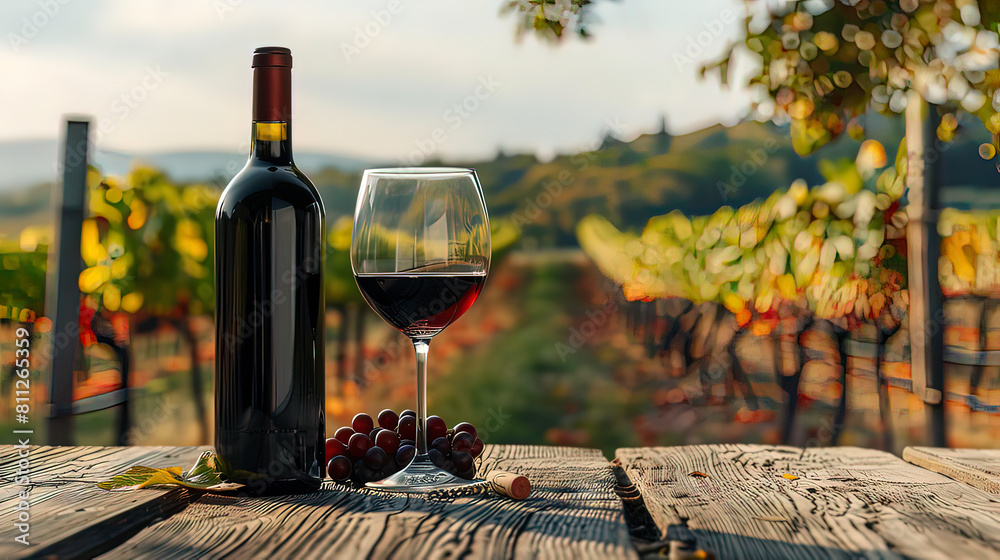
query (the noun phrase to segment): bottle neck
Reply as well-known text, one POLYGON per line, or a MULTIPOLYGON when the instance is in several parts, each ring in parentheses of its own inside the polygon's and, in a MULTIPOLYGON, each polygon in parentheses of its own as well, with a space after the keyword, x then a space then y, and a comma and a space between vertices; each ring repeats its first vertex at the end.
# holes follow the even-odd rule
POLYGON ((291 126, 290 122, 284 121, 254 121, 252 124, 250 161, 256 161, 272 165, 292 165, 291 126))
POLYGON ((258 66, 253 68, 252 139, 251 159, 274 165, 292 165, 291 134, 291 70, 289 61, 288 66, 258 66))

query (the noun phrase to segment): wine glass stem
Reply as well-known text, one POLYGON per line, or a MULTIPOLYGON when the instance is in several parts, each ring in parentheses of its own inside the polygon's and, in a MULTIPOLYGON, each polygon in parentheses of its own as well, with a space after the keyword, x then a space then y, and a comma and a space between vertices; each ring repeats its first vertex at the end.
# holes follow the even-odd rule
POLYGON ((425 455, 428 451, 428 444, 426 436, 426 420, 427 416, 426 403, 426 387, 427 359, 429 348, 429 341, 420 339, 414 339, 413 342, 416 354, 416 363, 417 369, 416 373, 417 385, 417 405, 416 412, 417 416, 416 429, 416 453, 419 455, 425 455))

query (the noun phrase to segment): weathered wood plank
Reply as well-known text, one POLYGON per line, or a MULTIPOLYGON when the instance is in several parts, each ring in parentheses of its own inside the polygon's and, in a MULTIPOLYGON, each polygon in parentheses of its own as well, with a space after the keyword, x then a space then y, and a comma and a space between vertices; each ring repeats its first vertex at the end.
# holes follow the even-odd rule
POLYGON ((19 514, 16 510, 18 493, 25 488, 14 483, 18 462, 18 452, 13 446, 0 446, 0 500, 5 506, 0 515, 0 526, 6 527, 9 538, 0 539, 0 558, 91 558, 106 551, 156 520, 182 509, 195 497, 184 490, 146 490, 139 492, 109 492, 96 487, 96 483, 137 464, 156 467, 177 466, 190 466, 200 452, 200 448, 110 447, 30 447, 30 526, 28 547, 13 541, 18 531, 12 526, 19 514))
POLYGON ((984 491, 996 494, 1000 492, 1000 449, 956 449, 925 447, 906 447, 903 452, 903 459, 914 464, 976 487, 984 491))
POLYGON ((990 558, 1000 556, 1000 500, 969 486, 905 462, 886 452, 847 447, 814 449, 755 445, 707 445, 699 446, 618 449, 630 479, 640 488, 647 507, 666 541, 695 539, 697 547, 714 552, 720 558, 772 559, 779 558, 990 558), (800 477, 792 481, 784 474, 800 477))
POLYGON ((533 494, 521 503, 497 496, 476 496, 445 500, 428 500, 420 497, 392 495, 365 490, 349 490, 328 482, 320 491, 307 495, 264 498, 238 498, 205 496, 177 514, 146 529, 104 557, 109 558, 415 558, 556 558, 577 559, 637 558, 624 520, 620 501, 613 491, 614 478, 608 462, 598 450, 529 446, 488 446, 480 473, 498 468, 527 475, 533 484, 533 494))

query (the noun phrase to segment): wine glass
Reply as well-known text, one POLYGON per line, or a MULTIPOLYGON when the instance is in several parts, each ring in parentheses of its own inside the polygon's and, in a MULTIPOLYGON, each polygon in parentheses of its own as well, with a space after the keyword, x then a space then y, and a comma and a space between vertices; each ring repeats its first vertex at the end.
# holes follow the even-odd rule
POLYGON ((469 484, 467 480, 455 476, 434 464, 428 454, 426 431, 426 367, 430 340, 469 309, 478 296, 487 277, 491 254, 490 226, 481 186, 474 170, 458 168, 398 168, 366 170, 363 176, 355 213, 351 245, 351 263, 358 287, 371 308, 386 321, 411 339, 416 353, 417 402, 416 411, 416 454, 411 463, 396 474, 368 486, 390 491, 421 492, 469 484))

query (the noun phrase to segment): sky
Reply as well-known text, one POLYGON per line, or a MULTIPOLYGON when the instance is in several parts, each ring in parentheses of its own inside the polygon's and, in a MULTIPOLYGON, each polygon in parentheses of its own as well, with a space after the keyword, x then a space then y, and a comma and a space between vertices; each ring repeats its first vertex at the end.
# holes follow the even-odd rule
POLYGON ((293 52, 293 117, 295 150, 346 155, 380 161, 404 161, 421 151, 450 160, 490 157, 499 149, 548 156, 591 147, 609 127, 624 139, 656 130, 663 114, 673 134, 693 131, 715 123, 733 124, 748 113, 749 93, 722 87, 717 78, 700 79, 697 65, 720 54, 738 34, 745 8, 740 0, 669 1, 631 0, 597 2, 592 40, 569 39, 556 46, 529 36, 515 41, 515 18, 499 13, 506 1, 416 0, 331 2, 228 0, 4 0, 0 8, 0 141, 59 137, 62 115, 80 114, 92 117, 98 148, 136 153, 202 150, 245 152, 251 97, 250 55, 256 46, 287 45, 293 52))

